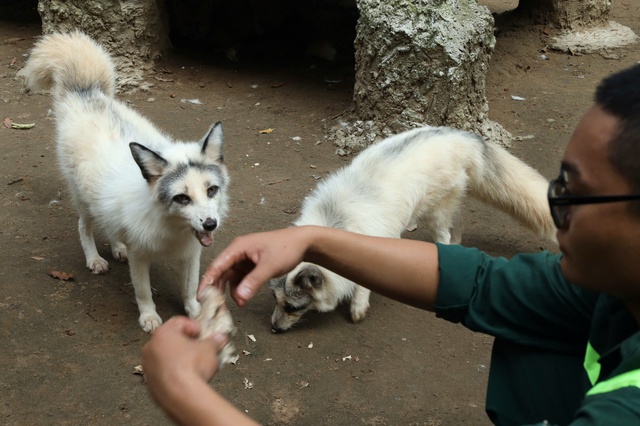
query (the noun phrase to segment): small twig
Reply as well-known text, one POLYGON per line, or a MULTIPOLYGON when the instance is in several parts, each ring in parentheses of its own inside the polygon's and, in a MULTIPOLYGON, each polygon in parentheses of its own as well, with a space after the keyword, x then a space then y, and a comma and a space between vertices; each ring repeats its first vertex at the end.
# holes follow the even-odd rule
POLYGON ((35 123, 20 124, 18 123, 11 123, 11 128, 13 129, 17 129, 21 130, 30 129, 34 127, 35 125, 35 123))
POLYGON ((23 181, 23 177, 14 179, 7 183, 7 185, 12 185, 20 182, 23 181))
POLYGON ((284 182, 290 180, 290 178, 285 178, 283 179, 279 179, 281 180, 267 182, 266 185, 272 185, 284 182))

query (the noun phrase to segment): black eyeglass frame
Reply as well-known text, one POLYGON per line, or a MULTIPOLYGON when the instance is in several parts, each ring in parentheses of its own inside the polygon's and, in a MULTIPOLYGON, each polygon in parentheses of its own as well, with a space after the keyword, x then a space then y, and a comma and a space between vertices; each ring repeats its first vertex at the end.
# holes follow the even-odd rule
POLYGON ((552 193, 555 185, 560 181, 565 181, 561 170, 561 174, 557 178, 550 181, 547 197, 552 217, 557 228, 560 229, 564 227, 566 214, 557 211, 556 207, 575 205, 592 204, 616 202, 640 200, 640 194, 613 195, 601 196, 584 196, 566 195, 554 196, 552 193))

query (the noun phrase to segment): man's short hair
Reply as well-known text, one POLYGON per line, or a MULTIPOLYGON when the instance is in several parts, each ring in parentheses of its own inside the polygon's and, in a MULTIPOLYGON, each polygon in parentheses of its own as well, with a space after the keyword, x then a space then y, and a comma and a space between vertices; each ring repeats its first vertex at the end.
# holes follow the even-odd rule
MULTIPOLYGON (((602 80, 595 92, 595 102, 604 110, 619 119, 619 125, 618 132, 609 143, 609 159, 613 165, 630 184, 634 193, 640 193, 640 64, 638 64, 613 74, 602 80)), ((633 206, 635 212, 640 213, 640 203, 634 201, 633 206)))

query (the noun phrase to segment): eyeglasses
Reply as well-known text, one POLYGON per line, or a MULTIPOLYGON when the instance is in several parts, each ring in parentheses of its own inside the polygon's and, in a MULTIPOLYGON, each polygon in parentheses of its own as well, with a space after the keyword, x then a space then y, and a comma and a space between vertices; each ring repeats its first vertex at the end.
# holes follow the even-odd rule
POLYGON ((566 218, 569 212, 570 205, 589 204, 619 202, 623 201, 640 200, 640 194, 617 195, 605 196, 581 196, 571 195, 567 189, 568 179, 568 172, 562 168, 557 179, 551 180, 548 191, 548 201, 551 213, 554 223, 559 230, 566 225, 566 218))

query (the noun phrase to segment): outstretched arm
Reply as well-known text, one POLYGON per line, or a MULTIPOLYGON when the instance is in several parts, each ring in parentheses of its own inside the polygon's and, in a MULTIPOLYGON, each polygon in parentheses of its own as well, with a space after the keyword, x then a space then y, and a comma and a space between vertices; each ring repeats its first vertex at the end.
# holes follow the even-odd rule
POLYGON ((217 354, 226 342, 226 335, 216 334, 209 339, 195 340, 199 333, 198 323, 186 317, 174 317, 155 330, 150 340, 142 349, 142 363, 148 389, 154 399, 173 421, 182 425, 232 425, 237 426, 257 424, 217 393, 208 383, 217 371, 218 361, 217 354))
POLYGON ((260 286, 270 279, 286 274, 302 261, 308 261, 324 267, 378 293, 407 304, 427 310, 433 310, 437 294, 439 277, 437 245, 406 239, 372 237, 331 228, 314 226, 299 226, 279 230, 242 236, 237 238, 213 260, 200 283, 200 288, 210 285, 224 286, 229 283, 231 297, 241 306, 251 299, 260 286))

